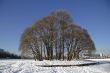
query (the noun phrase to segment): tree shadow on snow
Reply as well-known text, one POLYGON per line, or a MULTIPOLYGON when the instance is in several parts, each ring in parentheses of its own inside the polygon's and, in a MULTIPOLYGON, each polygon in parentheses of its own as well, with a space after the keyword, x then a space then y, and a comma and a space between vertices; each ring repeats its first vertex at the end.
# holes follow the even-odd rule
POLYGON ((97 65, 104 64, 110 64, 110 61, 99 61, 98 60, 97 65))
POLYGON ((110 64, 110 61, 97 61, 99 62, 88 63, 82 64, 70 65, 37 65, 35 66, 46 67, 68 67, 77 66, 81 67, 82 66, 88 66, 97 65, 106 64, 110 64))

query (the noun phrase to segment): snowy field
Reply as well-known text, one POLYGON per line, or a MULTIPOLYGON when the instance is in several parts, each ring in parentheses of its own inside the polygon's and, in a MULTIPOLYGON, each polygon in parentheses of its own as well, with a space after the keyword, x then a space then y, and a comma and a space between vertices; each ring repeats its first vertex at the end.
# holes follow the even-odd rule
POLYGON ((22 60, 0 60, 0 73, 110 73, 110 59, 95 59, 83 60, 77 61, 79 60, 67 61, 45 61, 47 60, 42 61, 26 60, 20 59, 22 60), (78 66, 62 67, 41 67, 37 65, 76 65, 81 64, 92 63, 96 63, 94 62, 99 62, 99 64, 87 66, 78 66))

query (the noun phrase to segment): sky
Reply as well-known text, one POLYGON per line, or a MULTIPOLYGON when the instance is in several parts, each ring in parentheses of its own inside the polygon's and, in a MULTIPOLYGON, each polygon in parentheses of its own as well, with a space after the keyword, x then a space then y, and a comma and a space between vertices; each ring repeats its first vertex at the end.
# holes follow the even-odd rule
POLYGON ((51 12, 57 10, 63 9, 67 11, 71 16, 74 22, 75 23, 80 26, 88 30, 88 32, 90 35, 95 44, 97 51, 97 53, 101 53, 108 54, 110 53, 110 30, 109 32, 110 26, 110 0, 0 0, 0 48, 2 48, 10 52, 14 53, 19 54, 18 50, 19 46, 20 40, 21 35, 25 29, 25 28, 30 26, 34 23, 39 19, 40 19, 45 16, 46 16, 51 12))

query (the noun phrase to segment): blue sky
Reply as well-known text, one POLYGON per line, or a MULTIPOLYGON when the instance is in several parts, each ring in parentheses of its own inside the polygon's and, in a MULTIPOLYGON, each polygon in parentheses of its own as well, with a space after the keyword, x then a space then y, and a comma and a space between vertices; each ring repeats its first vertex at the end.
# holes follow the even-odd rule
POLYGON ((62 9, 64 9, 68 11, 73 19, 74 22, 84 28, 87 29, 91 37, 94 42, 97 49, 97 53, 102 52, 106 54, 110 52, 110 30, 109 32, 110 26, 110 0, 0 0, 0 48, 2 48, 11 52, 18 53, 18 50, 20 37, 26 27, 31 26, 34 22, 43 17, 47 15, 51 12, 55 10, 62 9))

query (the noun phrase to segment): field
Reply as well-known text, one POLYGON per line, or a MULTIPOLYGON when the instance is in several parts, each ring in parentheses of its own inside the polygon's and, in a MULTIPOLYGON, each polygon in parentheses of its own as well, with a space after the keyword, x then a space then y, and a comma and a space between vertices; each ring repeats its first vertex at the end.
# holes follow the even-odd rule
POLYGON ((23 59, 19 60, 21 59, 17 60, 19 59, 13 60, 9 59, 7 60, 0 60, 0 73, 110 73, 110 59, 97 59, 81 60, 65 61, 55 61, 57 60, 53 61, 48 61, 46 60, 42 61, 26 60, 23 59), (86 64, 90 64, 93 63, 98 63, 94 65, 82 66, 66 66, 66 65, 77 65, 86 64), (51 65, 60 65, 57 67, 41 67, 44 66, 49 66, 51 65), (65 66, 66 67, 61 66, 64 65, 65 65, 65 66))

